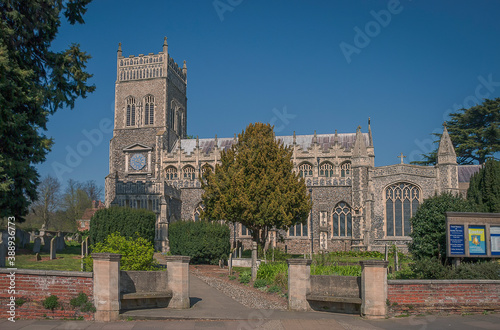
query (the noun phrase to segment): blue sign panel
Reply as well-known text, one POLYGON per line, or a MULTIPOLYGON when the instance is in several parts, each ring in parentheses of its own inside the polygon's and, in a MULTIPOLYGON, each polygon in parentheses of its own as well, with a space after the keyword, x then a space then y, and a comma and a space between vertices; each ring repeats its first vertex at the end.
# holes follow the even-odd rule
POLYGON ((465 253, 465 245, 464 226, 462 225, 450 225, 450 231, 449 229, 450 237, 450 254, 453 255, 464 255, 465 253))

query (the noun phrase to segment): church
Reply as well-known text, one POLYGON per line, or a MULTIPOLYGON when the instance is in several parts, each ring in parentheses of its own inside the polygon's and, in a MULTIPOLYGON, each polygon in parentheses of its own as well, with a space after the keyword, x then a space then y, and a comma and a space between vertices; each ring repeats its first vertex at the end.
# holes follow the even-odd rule
MULTIPOLYGON (((352 133, 336 133, 284 136, 276 136, 293 150, 294 170, 304 178, 308 191, 312 193, 313 208, 307 224, 299 224, 286 231, 272 231, 269 236, 269 245, 285 248, 291 253, 308 253, 312 236, 314 251, 357 250, 383 250, 386 244, 395 244, 404 250, 411 239, 409 235, 411 231, 410 219, 424 199, 443 192, 466 193, 471 175, 479 170, 479 165, 458 165, 452 143, 445 126, 439 146, 436 166, 421 166, 405 164, 401 155, 401 163, 387 166, 374 167, 375 150, 369 119, 366 133, 359 127, 352 133)), ((176 221, 198 221, 203 206, 201 202, 202 191, 199 179, 206 163, 214 169, 223 150, 232 147, 237 137, 193 139, 187 139, 187 71, 186 62, 180 67, 168 53, 168 45, 165 37, 162 52, 123 57, 120 43, 117 54, 117 74, 115 86, 115 107, 113 136, 110 142, 109 173, 105 180, 105 207, 113 205, 149 209, 156 213, 156 248, 161 251, 168 251, 168 225, 176 221)), ((251 240, 248 229, 238 224, 231 227, 231 238, 249 248, 251 240)))

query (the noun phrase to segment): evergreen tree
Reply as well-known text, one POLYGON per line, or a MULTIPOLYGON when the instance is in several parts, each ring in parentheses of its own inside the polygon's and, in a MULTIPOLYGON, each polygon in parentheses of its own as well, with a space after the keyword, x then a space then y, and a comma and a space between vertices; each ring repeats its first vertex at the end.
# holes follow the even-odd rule
MULTIPOLYGON (((482 104, 474 106, 468 109, 462 109, 455 113, 450 114, 451 119, 445 123, 456 152, 458 164, 471 164, 476 163, 483 164, 487 158, 492 157, 500 151, 500 97, 493 100, 486 99, 482 104)), ((423 165, 432 165, 436 164, 437 158, 437 149, 427 154, 423 154, 424 161, 416 161, 411 163, 423 165)), ((437 143, 442 134, 433 134, 438 138, 437 143)))
POLYGON ((221 152, 221 164, 216 165, 215 173, 207 167, 204 172, 202 183, 203 192, 202 199, 205 207, 201 218, 217 220, 226 220, 241 223, 249 229, 253 240, 263 247, 267 239, 269 230, 273 228, 286 230, 293 225, 306 222, 311 206, 310 200, 307 194, 304 179, 293 171, 292 150, 284 146, 282 141, 276 140, 272 126, 268 124, 256 123, 248 126, 238 137, 238 142, 229 149, 221 152))
POLYGON ((436 257, 440 254, 442 263, 446 257, 446 212, 474 212, 478 210, 475 205, 459 196, 456 196, 449 193, 446 193, 426 199, 418 209, 417 213, 411 219, 412 231, 411 235, 412 241, 409 246, 409 250, 415 258, 420 259, 428 257, 431 258, 436 257))
POLYGON ((467 199, 477 204, 479 209, 484 212, 500 213, 500 161, 492 159, 488 159, 480 171, 472 176, 467 194, 467 199))
POLYGON ((53 142, 42 132, 46 130, 48 117, 59 109, 65 107, 73 108, 77 97, 85 98, 96 87, 87 85, 87 80, 92 77, 85 70, 89 55, 81 51, 78 44, 74 44, 64 51, 54 52, 50 48, 61 24, 61 14, 65 17, 70 24, 84 23, 82 16, 86 11, 86 7, 91 0, 1 0, 0 5, 0 134, 1 138, 0 151, 2 158, 0 177, 0 217, 16 216, 19 221, 27 213, 30 202, 36 199, 36 190, 39 183, 39 176, 33 164, 43 162, 53 142))

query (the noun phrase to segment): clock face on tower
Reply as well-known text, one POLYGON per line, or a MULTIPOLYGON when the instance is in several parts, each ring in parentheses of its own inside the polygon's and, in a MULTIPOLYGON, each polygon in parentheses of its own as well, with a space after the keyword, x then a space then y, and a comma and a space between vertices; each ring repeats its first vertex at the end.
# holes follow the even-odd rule
POLYGON ((140 154, 135 154, 135 155, 131 157, 130 162, 131 167, 136 170, 140 170, 146 165, 146 161, 144 155, 140 154))

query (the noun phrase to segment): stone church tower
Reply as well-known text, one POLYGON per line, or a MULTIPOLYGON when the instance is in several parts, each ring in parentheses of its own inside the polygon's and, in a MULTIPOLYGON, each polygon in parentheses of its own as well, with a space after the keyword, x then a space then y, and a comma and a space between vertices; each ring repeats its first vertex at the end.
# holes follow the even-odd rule
MULTIPOLYGON (((167 221, 167 200, 161 177, 161 159, 163 150, 171 151, 177 140, 186 138, 187 124, 187 99, 186 95, 187 73, 186 62, 181 69, 168 54, 167 38, 165 36, 162 52, 123 57, 120 43, 117 53, 117 77, 115 85, 115 112, 113 137, 110 142, 110 173, 106 179, 106 207, 112 204, 137 208, 145 208, 155 211, 158 215, 158 226, 167 221)), ((161 234, 161 230, 157 230, 157 236, 161 234)))

